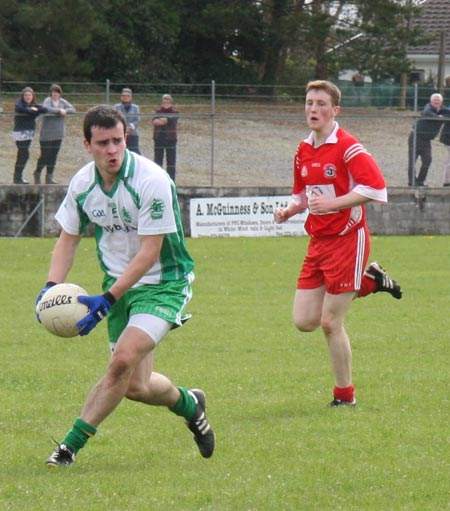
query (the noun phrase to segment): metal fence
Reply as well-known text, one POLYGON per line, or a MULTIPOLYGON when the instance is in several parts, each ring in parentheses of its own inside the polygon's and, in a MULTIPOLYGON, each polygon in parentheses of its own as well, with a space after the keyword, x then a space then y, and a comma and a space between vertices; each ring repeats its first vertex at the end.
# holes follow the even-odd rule
MULTIPOLYGON (((164 93, 170 93, 178 97, 180 102, 208 104, 213 107, 221 101, 239 100, 266 101, 271 102, 275 100, 279 103, 299 102, 303 101, 306 82, 293 85, 218 84, 213 80, 207 83, 143 83, 115 82, 107 79, 103 82, 60 82, 64 89, 78 104, 94 104, 100 102, 111 103, 123 87, 130 87, 144 102, 151 104, 164 93)), ((343 106, 356 107, 395 108, 399 107, 417 110, 417 105, 425 104, 435 89, 433 85, 415 83, 407 85, 404 91, 398 83, 356 82, 345 80, 335 80, 343 93, 343 106)), ((46 95, 51 82, 35 81, 24 82, 12 81, 0 81, 0 111, 3 106, 3 101, 7 103, 18 96, 23 87, 30 86, 40 95, 46 95)), ((450 87, 446 87, 442 90, 446 104, 450 102, 450 87)))
MULTIPOLYGON (((262 94, 266 90, 242 86, 235 95, 229 85, 227 90, 212 83, 199 87, 169 84, 154 86, 150 84, 112 84, 108 82, 104 84, 84 84, 61 84, 64 90, 64 97, 76 107, 77 113, 66 117, 66 134, 57 163, 55 178, 60 184, 67 184, 72 176, 89 158, 83 147, 82 120, 85 111, 94 104, 118 102, 121 85, 130 85, 135 93, 133 99, 141 108, 140 143, 142 154, 153 159, 153 128, 151 120, 162 94, 168 92, 172 94, 180 114, 177 151, 177 186, 211 186, 220 187, 243 186, 268 186, 283 187, 291 185, 293 157, 298 144, 308 133, 303 114, 303 88, 276 88, 276 94, 262 94)), ((371 103, 376 96, 357 96, 353 84, 341 85, 344 99, 342 112, 338 119, 339 123, 358 137, 378 161, 386 177, 389 186, 405 186, 407 182, 407 139, 416 116, 413 108, 401 111, 394 108, 375 108, 371 103)), ((3 90, 0 117, 0 184, 11 184, 16 150, 12 135, 14 103, 19 96, 21 84, 17 84, 15 90, 3 90)), ((446 148, 434 140, 433 145, 433 165, 429 175, 429 185, 442 186, 442 171, 447 155, 446 148)), ((39 124, 31 149, 31 156, 23 174, 26 179, 31 180, 39 153, 39 124)), ((37 93, 37 101, 42 102, 47 95, 49 84, 31 84, 37 93)), ((421 106, 428 101, 430 92, 421 100, 422 90, 416 87, 413 101, 421 106)))

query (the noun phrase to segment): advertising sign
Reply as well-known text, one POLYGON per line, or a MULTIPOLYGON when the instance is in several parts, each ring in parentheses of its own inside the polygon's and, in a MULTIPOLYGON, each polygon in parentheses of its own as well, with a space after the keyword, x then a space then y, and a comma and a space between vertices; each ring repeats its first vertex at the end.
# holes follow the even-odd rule
POLYGON ((198 198, 190 200, 190 223, 191 237, 215 237, 268 236, 297 236, 306 234, 304 228, 304 222, 308 212, 296 215, 283 224, 275 224, 273 217, 274 210, 279 207, 286 207, 292 200, 290 196, 271 196, 269 197, 235 197, 213 198, 198 198))

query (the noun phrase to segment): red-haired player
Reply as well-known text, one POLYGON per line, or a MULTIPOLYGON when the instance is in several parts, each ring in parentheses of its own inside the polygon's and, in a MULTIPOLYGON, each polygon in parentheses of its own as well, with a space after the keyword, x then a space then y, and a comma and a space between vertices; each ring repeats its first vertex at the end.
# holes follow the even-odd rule
POLYGON ((309 211, 305 224, 305 228, 310 237, 307 253, 299 275, 293 307, 293 322, 300 331, 311 332, 321 326, 327 341, 335 378, 334 397, 329 406, 356 405, 354 386, 352 382, 351 345, 344 326, 344 317, 353 299, 380 291, 386 291, 399 300, 403 294, 397 282, 390 278, 378 263, 371 263, 365 270, 370 250, 370 237, 366 221, 365 203, 372 201, 387 203, 387 194, 385 180, 375 160, 358 140, 339 126, 335 119, 340 110, 341 91, 331 82, 319 80, 307 84, 305 110, 308 126, 312 131, 308 138, 300 143, 295 158, 294 171, 293 201, 286 209, 278 208, 274 214, 275 221, 280 224, 308 207, 309 211))

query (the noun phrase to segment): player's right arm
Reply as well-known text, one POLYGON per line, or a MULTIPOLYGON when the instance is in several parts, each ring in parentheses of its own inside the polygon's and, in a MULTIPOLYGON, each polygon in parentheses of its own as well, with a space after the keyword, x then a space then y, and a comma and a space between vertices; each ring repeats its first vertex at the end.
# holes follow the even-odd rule
MULTIPOLYGON (((47 282, 43 289, 39 293, 35 301, 36 307, 47 290, 56 284, 63 283, 69 272, 73 264, 74 258, 81 236, 70 235, 66 231, 62 230, 54 248, 51 259, 47 282)), ((40 322, 39 316, 36 313, 36 319, 40 322)))
POLYGON ((285 208, 276 208, 274 211, 274 221, 279 224, 284 222, 293 216, 306 210, 308 208, 302 203, 293 202, 285 208))
POLYGON ((284 222, 296 214, 304 212, 308 207, 308 200, 306 194, 306 189, 302 179, 300 170, 301 168, 301 158, 300 154, 303 142, 302 141, 297 149, 294 161, 294 180, 292 198, 292 202, 285 208, 276 208, 274 211, 274 221, 279 224, 284 222))
POLYGON ((304 212, 308 207, 308 201, 305 189, 303 189, 301 193, 297 194, 293 194, 293 201, 285 208, 276 208, 274 211, 274 221, 279 224, 284 222, 296 214, 304 212))
POLYGON ((51 259, 49 272, 47 280, 51 282, 60 283, 64 282, 73 264, 77 248, 81 239, 81 235, 72 235, 63 230, 62 230, 54 248, 51 259))

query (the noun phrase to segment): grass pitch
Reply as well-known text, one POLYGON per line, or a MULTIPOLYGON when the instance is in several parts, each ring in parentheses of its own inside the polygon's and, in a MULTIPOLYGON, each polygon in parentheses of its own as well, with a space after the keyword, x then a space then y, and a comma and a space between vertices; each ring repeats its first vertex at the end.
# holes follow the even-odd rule
MULTIPOLYGON (((43 464, 53 449, 52 436, 60 441, 78 413, 87 392, 104 371, 109 357, 103 323, 85 338, 60 339, 47 333, 34 319, 34 299, 45 282, 54 239, 0 239, 1 305, 0 510, 56 510, 87 511, 107 510, 216 511, 438 511, 450 509, 449 357, 450 262, 448 237, 373 237, 371 260, 378 260, 402 285, 404 296, 400 302, 383 293, 354 301, 346 322, 353 348, 354 376, 358 402, 356 409, 328 409, 333 383, 326 346, 321 332, 300 335, 291 324, 290 315, 295 283, 307 242, 306 238, 188 239, 188 244, 197 264, 194 298, 188 308, 194 317, 186 326, 171 333, 157 349, 156 369, 168 375, 177 384, 202 387, 208 395, 208 415, 217 435, 217 451, 209 461, 201 458, 183 421, 166 410, 124 401, 104 423, 70 469, 50 469, 43 464)), ((83 240, 70 279, 93 293, 100 293, 100 276, 92 238, 83 240)))

